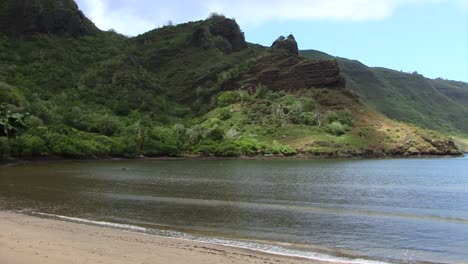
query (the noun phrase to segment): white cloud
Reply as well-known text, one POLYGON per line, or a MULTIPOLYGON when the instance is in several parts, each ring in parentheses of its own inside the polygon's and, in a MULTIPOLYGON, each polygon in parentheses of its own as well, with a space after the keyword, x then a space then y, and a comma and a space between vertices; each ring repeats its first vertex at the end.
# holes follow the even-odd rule
POLYGON ((147 18, 137 16, 129 12, 125 12, 126 7, 125 6, 120 9, 113 10, 108 1, 104 0, 77 0, 78 4, 81 4, 80 7, 88 18, 92 20, 99 28, 105 30, 114 29, 121 33, 129 35, 136 35, 152 29, 155 27, 147 18))
POLYGON ((279 0, 261 1, 257 1, 253 3, 247 0, 240 0, 234 5, 225 2, 218 11, 226 13, 233 13, 240 20, 248 22, 260 23, 265 21, 278 19, 285 20, 308 20, 312 19, 331 20, 370 20, 386 18, 390 15, 394 8, 397 1, 391 0, 319 0, 312 1, 304 0, 285 1, 279 0))
POLYGON ((162 25, 171 20, 176 23, 204 19, 212 12, 218 12, 237 19, 241 26, 261 24, 269 21, 280 20, 305 20, 352 21, 364 21, 381 20, 391 17, 397 8, 404 5, 446 2, 457 3, 468 7, 468 0, 259 0, 255 1, 249 0, 200 0, 196 1, 180 0, 76 0, 87 16, 100 28, 105 30, 113 28, 122 33, 129 35, 136 35, 162 25))

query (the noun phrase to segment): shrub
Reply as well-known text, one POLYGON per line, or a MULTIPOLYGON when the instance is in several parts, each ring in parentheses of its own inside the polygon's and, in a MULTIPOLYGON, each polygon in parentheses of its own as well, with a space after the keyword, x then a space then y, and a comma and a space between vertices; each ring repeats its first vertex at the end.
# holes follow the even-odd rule
POLYGON ((297 105, 298 102, 296 98, 297 97, 295 97, 291 95, 287 95, 282 98, 281 97, 280 104, 281 104, 285 106, 286 113, 290 113, 288 112, 294 107, 292 106, 297 105))
POLYGON ((284 145, 281 144, 276 141, 273 141, 271 145, 267 146, 265 153, 273 154, 277 155, 281 154, 287 156, 292 156, 296 154, 297 154, 297 152, 294 148, 284 145))
POLYGON ((240 136, 240 131, 239 133, 236 129, 232 128, 230 129, 226 132, 225 138, 231 140, 238 139, 240 136))
POLYGON ((178 155, 179 151, 177 145, 175 145, 161 141, 150 139, 145 144, 143 150, 143 154, 147 156, 153 157, 164 156, 174 156, 178 155))
POLYGON ((330 124, 336 122, 338 122, 345 126, 352 127, 354 126, 354 117, 352 113, 348 111, 342 111, 340 112, 332 112, 327 115, 327 122, 330 124))
POLYGON ((245 137, 235 142, 237 145, 241 154, 247 156, 253 156, 259 153, 262 147, 261 146, 256 140, 249 138, 245 138, 245 137))
POLYGON ((24 97, 23 96, 17 88, 14 88, 2 82, 0 82, 0 101, 1 103, 5 103, 17 106, 24 105, 25 101, 24 97))
POLYGON ((35 116, 31 115, 26 117, 25 122, 26 126, 31 128, 31 127, 35 128, 36 127, 40 127, 44 126, 44 125, 43 121, 39 118, 35 116))
POLYGON ((193 145, 195 145, 199 143, 205 136, 208 133, 206 128, 202 126, 198 125, 195 126, 188 130, 188 144, 193 145))
POLYGON ((301 120, 301 123, 310 126, 316 126, 317 124, 317 117, 315 113, 311 112, 305 112, 300 115, 301 120))
POLYGON ((223 107, 236 103, 240 102, 241 98, 239 92, 235 91, 227 91, 218 96, 217 101, 218 105, 222 107, 223 107))
POLYGON ((117 132, 120 127, 120 123, 118 118, 105 114, 107 115, 102 115, 92 116, 93 120, 92 120, 89 128, 88 128, 90 132, 93 132, 103 134, 108 136, 112 136, 113 135, 117 132))
POLYGON ((112 138, 105 136, 98 136, 93 139, 96 144, 101 145, 99 149, 104 150, 106 151, 102 153, 101 154, 101 155, 108 156, 112 156, 116 157, 125 155, 125 145, 120 138, 112 138))
POLYGON ((227 120, 231 118, 232 118, 232 114, 230 110, 231 109, 225 108, 221 108, 219 112, 219 116, 221 120, 227 120))
POLYGON ((284 111, 286 112, 289 119, 293 124, 297 124, 316 125, 316 116, 312 112, 315 108, 315 102, 311 99, 303 97, 298 100, 293 101, 289 97, 285 102, 285 106, 284 111))
POLYGON ((209 128, 214 128, 220 126, 222 123, 220 119, 216 118, 212 118, 208 119, 208 120, 204 122, 204 125, 208 127, 209 128))
POLYGON ((47 142, 48 148, 53 155, 70 158, 75 158, 82 157, 84 154, 80 150, 80 142, 73 138, 63 134, 59 134, 54 132, 50 132, 46 135, 47 139, 46 142, 47 142))
POLYGON ((128 137, 124 136, 126 137, 121 137, 117 140, 120 141, 122 143, 123 147, 123 156, 128 158, 132 158, 136 157, 141 154, 140 147, 138 141, 134 138, 136 137, 128 137))
POLYGON ((47 153, 47 151, 46 142, 41 138, 40 137, 28 134, 25 134, 20 137, 14 142, 14 152, 16 156, 25 157, 37 156, 41 156, 47 153))
POLYGON ((210 139, 215 141, 219 141, 223 139, 225 134, 225 132, 222 128, 218 127, 217 127, 209 131, 209 132, 207 136, 209 140, 210 139))
POLYGON ((187 135, 187 130, 183 124, 175 124, 172 128, 174 134, 179 141, 185 139, 187 135))
POLYGON ((303 107, 301 103, 297 102, 296 102, 286 108, 289 115, 288 116, 291 122, 295 124, 300 124, 302 123, 302 119, 301 116, 303 112, 303 107))
POLYGON ((347 126, 342 124, 338 121, 335 121, 335 122, 328 124, 325 129, 326 131, 327 132, 335 136, 340 136, 344 134, 351 129, 347 126))
POLYGON ((307 97, 300 97, 299 100, 300 104, 301 103, 303 111, 307 112, 311 112, 315 110, 316 106, 316 103, 314 99, 307 97))
POLYGON ((270 115, 271 111, 271 107, 269 107, 266 103, 262 102, 255 104, 245 109, 245 113, 247 114, 248 119, 244 120, 249 124, 262 123, 262 120, 269 115, 270 115))
POLYGON ((268 91, 267 96, 266 94, 265 99, 270 101, 274 101, 280 98, 285 96, 286 93, 283 91, 274 92, 272 91, 268 91))
POLYGON ((194 152, 205 156, 214 155, 220 157, 236 157, 240 155, 241 153, 238 146, 233 142, 231 141, 227 141, 219 143, 220 142, 206 141, 204 143, 199 145, 195 148, 194 152))
POLYGON ((293 156, 297 154, 297 152, 294 148, 287 146, 283 146, 281 149, 281 153, 285 156, 293 156))
POLYGON ((215 144, 212 142, 204 142, 204 143, 199 145, 194 148, 193 152, 201 155, 208 156, 214 152, 215 144))
POLYGON ((178 138, 176 134, 172 129, 168 128, 161 127, 157 127, 152 129, 145 142, 143 146, 143 151, 144 155, 151 156, 176 156, 179 152, 179 146, 180 146, 178 138))
POLYGON ((208 18, 209 19, 225 19, 226 17, 222 14, 215 12, 211 12, 208 18))
POLYGON ((213 150, 213 154, 216 156, 221 157, 236 157, 240 155, 240 152, 238 146, 232 142, 228 141, 217 145, 216 146, 213 150))
POLYGON ((267 96, 269 92, 270 92, 266 86, 259 84, 256 89, 255 98, 264 99, 266 99, 267 96))
POLYGON ((11 154, 10 151, 10 144, 9 140, 5 137, 0 137, 0 159, 5 159, 9 158, 11 154))
POLYGON ((82 158, 86 157, 105 156, 106 154, 106 150, 104 146, 95 142, 92 140, 77 139, 73 139, 74 145, 75 143, 80 155, 76 157, 78 157, 82 158))
POLYGON ((30 130, 25 138, 19 140, 20 147, 26 149, 18 151, 18 155, 29 155, 29 153, 36 151, 31 155, 52 155, 69 158, 83 158, 101 156, 110 156, 114 148, 117 156, 123 152, 123 144, 117 142, 105 136, 98 136, 91 134, 83 133, 65 126, 57 126, 46 129, 30 130), (40 146, 44 144, 44 148, 40 146), (38 152, 43 150, 43 153, 38 152))

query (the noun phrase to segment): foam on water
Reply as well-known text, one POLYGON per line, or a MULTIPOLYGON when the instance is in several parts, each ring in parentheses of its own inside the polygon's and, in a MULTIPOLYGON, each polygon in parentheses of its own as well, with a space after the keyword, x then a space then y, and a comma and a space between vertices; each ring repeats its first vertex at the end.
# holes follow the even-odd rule
POLYGON ((32 212, 29 214, 59 219, 74 222, 83 223, 93 225, 115 228, 128 230, 142 232, 146 232, 149 230, 146 228, 130 225, 113 223, 109 222, 97 221, 89 220, 80 218, 70 217, 52 214, 42 213, 36 212, 32 212))
POLYGON ((147 234, 192 241, 242 249, 253 250, 259 252, 283 256, 303 258, 312 260, 339 263, 362 264, 385 264, 386 262, 357 258, 355 259, 347 257, 334 256, 322 253, 288 248, 276 245, 265 244, 254 242, 238 241, 219 238, 214 238, 198 236, 176 231, 160 230, 141 227, 132 225, 115 223, 102 221, 98 221, 80 218, 30 211, 23 210, 19 213, 25 213, 29 215, 37 216, 90 225, 112 228, 147 234))

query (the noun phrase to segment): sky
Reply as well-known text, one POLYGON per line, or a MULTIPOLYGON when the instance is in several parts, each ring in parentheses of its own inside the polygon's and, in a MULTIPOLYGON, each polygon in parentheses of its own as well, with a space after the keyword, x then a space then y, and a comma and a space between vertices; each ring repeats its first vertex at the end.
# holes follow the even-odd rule
POLYGON ((113 29, 120 33, 130 36, 135 36, 164 25, 171 21, 175 24, 190 21, 194 21, 207 18, 211 12, 220 13, 237 21, 245 33, 247 41, 268 46, 281 35, 293 34, 298 42, 300 49, 313 49, 322 51, 335 56, 358 60, 369 66, 376 66, 411 72, 416 71, 430 78, 441 78, 468 82, 468 0, 256 0, 196 0, 77 0, 78 4, 85 14, 102 30, 113 29))

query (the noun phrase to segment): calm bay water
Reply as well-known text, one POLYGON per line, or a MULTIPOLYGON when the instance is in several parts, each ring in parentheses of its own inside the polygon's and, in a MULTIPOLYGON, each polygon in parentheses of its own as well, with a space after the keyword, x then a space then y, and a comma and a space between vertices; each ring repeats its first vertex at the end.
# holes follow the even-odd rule
POLYGON ((322 161, 287 160, 169 161, 122 161, 56 162, 0 167, 0 209, 19 210, 74 218, 73 221, 97 221, 92 224, 111 223, 125 224, 138 231, 235 245, 279 253, 321 258, 334 255, 404 263, 424 261, 454 263, 468 263, 468 157, 449 159, 339 160, 322 161))

